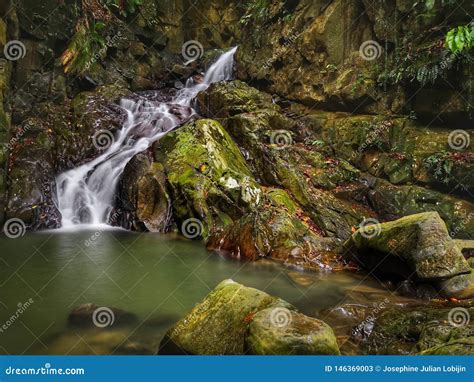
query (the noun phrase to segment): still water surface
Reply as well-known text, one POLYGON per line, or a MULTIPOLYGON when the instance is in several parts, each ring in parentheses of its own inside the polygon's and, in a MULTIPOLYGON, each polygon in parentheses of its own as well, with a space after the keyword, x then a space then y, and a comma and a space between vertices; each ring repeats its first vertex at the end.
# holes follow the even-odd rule
POLYGON ((229 278, 246 285, 260 289, 289 301, 306 314, 316 316, 319 311, 345 303, 360 302, 362 296, 375 293, 379 301, 386 291, 372 279, 351 273, 303 273, 269 261, 245 262, 228 259, 207 251, 201 243, 182 239, 172 235, 133 233, 121 230, 86 231, 51 231, 39 233, 29 233, 18 239, 0 238, 0 354, 126 354, 154 352, 165 331, 188 311, 222 280, 229 278), (73 308, 84 303, 94 303, 100 306, 117 307, 136 314, 140 321, 132 327, 109 330, 69 328, 66 319, 73 308), (18 316, 11 321, 12 314, 18 316))

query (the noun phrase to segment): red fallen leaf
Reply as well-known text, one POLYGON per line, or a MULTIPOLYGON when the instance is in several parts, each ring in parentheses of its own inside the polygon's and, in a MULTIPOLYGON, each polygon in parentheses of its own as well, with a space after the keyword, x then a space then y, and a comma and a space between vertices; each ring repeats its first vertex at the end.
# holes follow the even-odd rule
POLYGON ((357 228, 353 226, 351 228, 351 232, 354 233, 357 231, 357 228))
POLYGON ((252 321, 255 314, 256 313, 249 313, 248 315, 244 317, 243 321, 246 323, 250 323, 252 321))
POLYGON ((451 297, 450 296, 449 301, 454 302, 459 302, 459 300, 453 297, 451 297))

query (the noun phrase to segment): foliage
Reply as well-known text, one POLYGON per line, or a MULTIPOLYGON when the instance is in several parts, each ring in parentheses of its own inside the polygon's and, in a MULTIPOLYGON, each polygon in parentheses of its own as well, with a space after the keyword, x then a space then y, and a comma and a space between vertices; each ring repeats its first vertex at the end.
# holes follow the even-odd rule
POLYGON ((127 1, 119 0, 103 0, 105 6, 111 10, 115 10, 125 17, 131 14, 135 13, 139 5, 141 5, 142 1, 143 0, 125 0, 127 1))
POLYGON ((72 38, 66 50, 61 57, 61 63, 64 67, 64 72, 80 74, 91 64, 96 54, 100 57, 104 56, 106 52, 107 46, 105 38, 99 32, 104 28, 105 24, 101 22, 92 23, 92 26, 87 25, 86 20, 81 20, 76 27, 76 32, 72 38))
POLYGON ((459 53, 471 50, 474 46, 474 22, 466 25, 462 25, 452 29, 447 33, 446 37, 445 46, 453 53, 459 53))
POLYGON ((445 77, 449 71, 458 60, 455 54, 441 47, 438 41, 427 46, 422 46, 414 49, 410 46, 402 45, 396 49, 396 52, 389 62, 388 69, 381 74, 379 81, 384 83, 395 84, 407 81, 413 82, 416 81, 422 86, 433 83, 440 77, 445 77))
POLYGON ((246 12, 240 20, 241 24, 247 25, 254 21, 258 26, 267 19, 269 15, 269 0, 255 0, 253 1, 248 1, 243 4, 243 6, 246 12))
POLYGON ((83 1, 79 19, 76 25, 76 31, 71 40, 67 48, 63 53, 60 60, 64 68, 64 72, 79 75, 86 71, 95 60, 104 58, 106 56, 108 45, 104 36, 105 23, 110 24, 116 23, 119 20, 113 15, 117 12, 119 16, 126 17, 136 11, 142 0, 90 0, 88 1, 83 1))
POLYGON ((450 152, 443 152, 432 155, 424 159, 423 164, 426 169, 432 173, 435 179, 443 183, 448 184, 452 178, 453 162, 450 158, 450 152))

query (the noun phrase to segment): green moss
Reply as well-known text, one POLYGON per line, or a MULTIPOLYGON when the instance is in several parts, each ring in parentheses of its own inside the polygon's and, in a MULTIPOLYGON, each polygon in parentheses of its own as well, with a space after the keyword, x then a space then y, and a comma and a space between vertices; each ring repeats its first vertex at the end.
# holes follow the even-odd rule
POLYGON ((231 280, 225 280, 218 285, 208 296, 168 331, 167 335, 160 346, 160 353, 176 352, 180 350, 189 354, 209 355, 230 354, 245 354, 245 337, 248 323, 252 315, 263 309, 273 306, 278 306, 293 309, 289 304, 284 301, 253 288, 246 287, 231 280))

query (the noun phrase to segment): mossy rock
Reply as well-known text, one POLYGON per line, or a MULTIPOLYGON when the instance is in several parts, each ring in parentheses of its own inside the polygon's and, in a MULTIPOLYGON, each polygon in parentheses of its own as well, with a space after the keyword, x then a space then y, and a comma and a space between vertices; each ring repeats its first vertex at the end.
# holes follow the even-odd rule
POLYGON ((262 92, 248 85, 241 81, 234 81, 230 82, 218 82, 213 84, 204 92, 199 93, 197 98, 199 108, 203 114, 207 115, 213 118, 223 118, 246 112, 254 112, 262 109, 279 110, 278 106, 272 103, 272 99, 270 95, 262 92))
POLYGON ((207 238, 213 230, 221 228, 233 219, 239 218, 244 213, 258 206, 261 200, 261 190, 259 184, 254 180, 253 176, 237 146, 228 134, 216 120, 204 119, 183 126, 178 130, 165 136, 156 147, 155 154, 158 161, 162 163, 173 195, 175 216, 181 221, 194 216, 204 223, 203 237, 207 238))
POLYGON ((182 354, 209 355, 232 354, 245 354, 245 339, 248 325, 254 315, 261 310, 272 307, 280 307, 290 310, 294 309, 291 305, 284 301, 259 290, 242 285, 230 280, 224 280, 210 294, 189 313, 169 330, 160 345, 159 354, 182 354))
MULTIPOLYGON (((376 319, 374 327, 365 346, 369 354, 412 354, 430 352, 437 348, 440 354, 449 354, 447 351, 453 342, 468 337, 472 338, 473 330, 473 323, 464 318, 474 315, 474 308, 470 307, 465 308, 457 307, 450 308, 438 307, 420 307, 409 309, 402 309, 396 308, 385 311, 376 319), (453 317, 459 311, 463 311, 461 321, 453 317)), ((465 354, 466 349, 462 347, 451 347, 452 354, 465 354)))
POLYGON ((449 235, 446 225, 437 212, 427 212, 408 216, 397 220, 385 223, 369 225, 359 228, 345 245, 349 248, 354 248, 357 253, 354 258, 365 268, 371 270, 375 268, 382 272, 389 272, 405 278, 414 278, 418 280, 439 280, 470 272, 470 267, 455 242, 449 235))
POLYGON ((258 355, 339 355, 340 353, 335 336, 330 326, 320 320, 306 316, 300 313, 291 311, 285 308, 277 307, 262 310, 253 317, 249 327, 246 343, 250 353, 258 355))
POLYGON ((415 214, 427 211, 434 211, 438 212, 447 225, 450 235, 454 238, 470 238, 474 229, 474 219, 470 218, 474 215, 474 203, 454 196, 444 194, 439 192, 414 185, 394 185, 382 179, 376 179, 371 182, 371 190, 368 194, 368 198, 371 204, 381 219, 386 220, 393 220, 408 215, 415 214))
POLYGON ((262 202, 259 207, 249 212, 220 231, 213 234, 207 244, 208 248, 224 252, 238 258, 243 257, 255 260, 261 257, 270 256, 275 259, 293 264, 297 263, 306 266, 316 266, 316 259, 322 242, 327 238, 321 237, 321 233, 316 226, 291 198, 286 191, 279 189, 265 189, 262 195, 262 202))
POLYGON ((471 337, 461 338, 427 349, 419 353, 421 355, 474 355, 474 336, 471 337))

